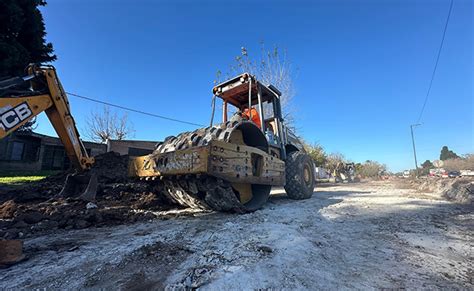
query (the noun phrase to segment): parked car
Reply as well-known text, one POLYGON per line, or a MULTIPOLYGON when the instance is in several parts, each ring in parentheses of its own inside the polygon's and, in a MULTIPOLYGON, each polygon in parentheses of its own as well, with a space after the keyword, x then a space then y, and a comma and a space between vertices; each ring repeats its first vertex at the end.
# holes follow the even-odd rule
POLYGON ((451 171, 448 173, 448 177, 451 178, 455 178, 460 176, 460 172, 458 171, 451 171))

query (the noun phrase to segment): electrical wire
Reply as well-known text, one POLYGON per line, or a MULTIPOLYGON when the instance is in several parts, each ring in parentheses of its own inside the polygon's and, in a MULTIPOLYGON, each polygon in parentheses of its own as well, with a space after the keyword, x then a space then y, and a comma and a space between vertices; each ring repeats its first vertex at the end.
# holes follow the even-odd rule
POLYGON ((145 115, 162 119, 176 122, 191 125, 200 127, 204 127, 204 125, 177 119, 156 114, 150 113, 143 111, 123 106, 110 103, 92 98, 69 92, 66 92, 66 94, 83 99, 94 102, 113 107, 128 111, 145 115))
POLYGON ((441 42, 439 48, 436 61, 435 64, 431 77, 427 93, 426 94, 422 108, 417 121, 416 123, 419 123, 421 119, 425 109, 429 96, 438 65, 439 60, 442 49, 444 42, 447 29, 450 18, 454 0, 451 0, 451 1, 448 14, 444 28, 441 42))

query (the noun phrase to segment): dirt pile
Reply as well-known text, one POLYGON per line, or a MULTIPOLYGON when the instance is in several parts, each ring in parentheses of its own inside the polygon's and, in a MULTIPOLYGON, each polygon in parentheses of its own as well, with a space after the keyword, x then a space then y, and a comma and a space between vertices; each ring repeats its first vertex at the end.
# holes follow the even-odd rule
POLYGON ((92 171, 97 174, 99 183, 112 183, 123 182, 127 181, 128 167, 128 162, 129 158, 127 155, 123 156, 117 153, 113 152, 109 152, 95 157, 95 162, 93 166, 92 171))
POLYGON ((12 239, 20 238, 42 232, 52 231, 56 229, 80 229, 92 226, 99 226, 114 225, 150 219, 156 217, 149 211, 160 211, 178 207, 159 194, 154 184, 137 181, 130 182, 127 178, 127 169, 128 157, 113 153, 107 153, 96 157, 96 162, 92 170, 98 175, 99 185, 95 203, 90 203, 74 198, 58 197, 67 175, 71 172, 66 172, 35 182, 25 184, 6 191, 0 191, 0 238, 12 239))
POLYGON ((17 204, 12 200, 8 200, 0 206, 0 219, 8 219, 13 218, 15 213, 17 209, 17 204))
POLYGON ((426 178, 415 180, 402 180, 397 184, 398 188, 408 188, 415 189, 421 192, 425 192, 437 194, 441 198, 451 201, 464 204, 470 204, 474 203, 474 178, 470 177, 446 178, 426 177, 426 178))
POLYGON ((61 191, 63 185, 67 175, 72 172, 64 172, 46 178, 42 180, 29 183, 4 189, 0 189, 0 204, 1 204, 9 200, 13 200, 17 203, 28 203, 39 202, 44 201, 52 197, 61 191))
POLYGON ((106 226, 148 220, 156 217, 148 211, 158 211, 178 207, 169 203, 155 194, 148 184, 132 183, 120 184, 102 185, 98 193, 96 203, 90 203, 70 198, 65 199, 59 198, 53 198, 39 202, 36 198, 35 202, 24 202, 19 199, 13 199, 6 201, 0 205, 0 238, 12 239, 19 238, 41 232, 50 231, 56 229, 80 229, 95 226, 106 226))
POLYGON ((465 204, 474 204, 474 179, 456 179, 453 183, 444 189, 443 188, 442 194, 446 199, 458 202, 465 204))

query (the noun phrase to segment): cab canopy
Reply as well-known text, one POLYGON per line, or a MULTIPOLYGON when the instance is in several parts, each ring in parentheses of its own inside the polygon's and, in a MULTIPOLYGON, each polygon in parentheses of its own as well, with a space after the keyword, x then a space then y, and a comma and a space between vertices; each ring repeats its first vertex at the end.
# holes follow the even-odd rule
POLYGON ((244 73, 217 85, 213 89, 213 94, 222 99, 226 103, 231 104, 240 109, 245 105, 250 107, 259 103, 259 97, 260 99, 260 103, 268 101, 271 104, 276 97, 278 100, 282 93, 272 85, 266 86, 256 80, 256 78, 248 73, 244 73), (248 89, 251 85, 251 90, 248 89))

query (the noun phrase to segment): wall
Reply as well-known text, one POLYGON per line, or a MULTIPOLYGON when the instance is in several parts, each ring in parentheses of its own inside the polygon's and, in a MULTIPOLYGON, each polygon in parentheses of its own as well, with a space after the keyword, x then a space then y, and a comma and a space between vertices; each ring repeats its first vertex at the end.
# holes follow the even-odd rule
POLYGON ((124 140, 109 140, 107 143, 107 152, 113 151, 118 153, 121 155, 139 156, 148 154, 152 152, 155 148, 157 142, 153 141, 146 141, 124 140))
MULTIPOLYGON (((59 170, 69 169, 70 163, 63 146, 59 138, 33 133, 20 133, 16 132, 0 140, 0 172, 19 171, 59 170), (19 149, 18 144, 24 144, 19 149), (14 160, 19 158, 19 160, 14 160)), ((106 152, 106 145, 84 141, 84 145, 89 155, 95 156, 106 152)))
POLYGON ((11 171, 37 171, 41 169, 40 155, 41 153, 41 138, 26 134, 11 134, 0 141, 0 172, 11 171), (14 144, 22 145, 21 152, 14 148, 17 146, 14 144), (20 158, 17 160, 14 158, 20 158))

